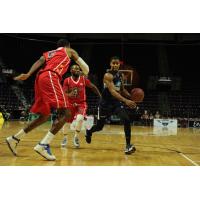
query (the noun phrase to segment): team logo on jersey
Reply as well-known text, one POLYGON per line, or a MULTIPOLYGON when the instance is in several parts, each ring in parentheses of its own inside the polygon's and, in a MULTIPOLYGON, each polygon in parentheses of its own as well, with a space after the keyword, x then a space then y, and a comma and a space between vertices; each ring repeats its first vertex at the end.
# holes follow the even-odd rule
POLYGON ((48 58, 52 58, 55 54, 56 50, 52 50, 54 51, 49 51, 48 54, 48 58))

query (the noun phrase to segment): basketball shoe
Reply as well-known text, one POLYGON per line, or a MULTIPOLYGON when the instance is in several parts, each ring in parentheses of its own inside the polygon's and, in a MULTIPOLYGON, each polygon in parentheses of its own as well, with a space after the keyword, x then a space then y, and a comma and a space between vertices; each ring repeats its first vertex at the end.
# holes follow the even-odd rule
POLYGON ((52 154, 50 149, 50 145, 48 144, 39 144, 41 143, 37 144, 34 148, 35 151, 39 154, 46 159, 50 161, 52 161, 56 160, 56 157, 53 155, 52 154))
POLYGON ((6 142, 9 148, 13 154, 13 155, 17 156, 17 151, 16 150, 17 146, 20 141, 20 140, 13 136, 8 137, 6 138, 6 142))
POLYGON ((125 154, 131 154, 135 152, 136 150, 135 146, 131 144, 130 145, 126 145, 125 152, 125 154))
POLYGON ((91 142, 92 133, 89 132, 89 130, 86 130, 85 138, 87 143, 90 144, 91 142))
POLYGON ((61 144, 61 148, 62 146, 63 148, 67 146, 67 137, 64 137, 64 138, 61 144))
POLYGON ((79 148, 80 147, 79 138, 75 136, 74 135, 73 142, 74 146, 77 148, 79 148))

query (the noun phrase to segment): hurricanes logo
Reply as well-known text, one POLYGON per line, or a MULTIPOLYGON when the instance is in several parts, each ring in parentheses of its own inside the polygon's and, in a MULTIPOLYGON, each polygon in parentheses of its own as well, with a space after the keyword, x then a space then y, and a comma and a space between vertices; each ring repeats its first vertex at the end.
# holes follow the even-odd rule
POLYGON ((78 88, 74 87, 76 88, 72 88, 72 93, 74 97, 77 97, 78 95, 78 88))

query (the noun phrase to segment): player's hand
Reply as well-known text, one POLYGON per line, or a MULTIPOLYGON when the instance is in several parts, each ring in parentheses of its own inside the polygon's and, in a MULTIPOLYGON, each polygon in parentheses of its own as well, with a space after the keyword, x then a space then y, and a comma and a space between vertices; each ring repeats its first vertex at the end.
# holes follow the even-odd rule
POLYGON ((127 99, 125 102, 125 103, 128 107, 132 108, 132 109, 136 107, 136 103, 134 101, 130 100, 127 99))
POLYGON ((20 75, 13 78, 15 80, 23 80, 21 81, 28 79, 30 76, 30 74, 26 73, 28 74, 20 74, 20 75))

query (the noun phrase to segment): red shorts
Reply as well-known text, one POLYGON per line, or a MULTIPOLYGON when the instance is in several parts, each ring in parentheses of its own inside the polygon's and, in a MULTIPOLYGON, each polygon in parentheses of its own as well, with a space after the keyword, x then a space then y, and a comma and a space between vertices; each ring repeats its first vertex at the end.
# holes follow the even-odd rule
POLYGON ((66 121, 70 123, 71 123, 78 114, 84 115, 82 116, 86 117, 87 106, 86 102, 82 102, 84 103, 75 104, 77 103, 69 103, 69 107, 68 108, 70 109, 71 113, 71 118, 66 121))
POLYGON ((45 115, 50 115, 51 111, 51 107, 56 109, 61 108, 67 108, 68 106, 67 98, 64 94, 59 78, 56 73, 50 71, 46 71, 42 73, 37 75, 35 82, 35 102, 32 107, 30 111, 34 113, 37 113, 45 115))

